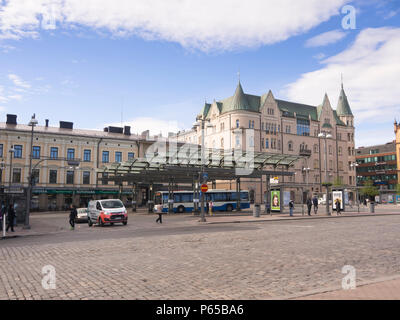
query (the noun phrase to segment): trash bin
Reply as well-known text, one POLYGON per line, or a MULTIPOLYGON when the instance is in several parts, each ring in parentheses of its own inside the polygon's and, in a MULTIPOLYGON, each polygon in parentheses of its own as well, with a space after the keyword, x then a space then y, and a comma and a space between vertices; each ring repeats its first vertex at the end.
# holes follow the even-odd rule
POLYGON ((253 217, 260 217, 260 206, 259 204, 255 204, 253 208, 253 217))
POLYGON ((374 213, 375 211, 375 203, 374 202, 370 202, 370 213, 374 213))

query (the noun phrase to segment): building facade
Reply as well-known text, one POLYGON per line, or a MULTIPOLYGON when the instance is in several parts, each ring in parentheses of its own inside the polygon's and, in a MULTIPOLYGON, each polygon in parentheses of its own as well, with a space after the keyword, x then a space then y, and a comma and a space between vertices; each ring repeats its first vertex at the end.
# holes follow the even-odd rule
POLYGON ((398 180, 397 167, 398 169, 398 158, 396 155, 396 140, 385 144, 366 147, 360 147, 356 150, 357 172, 357 185, 362 186, 366 180, 371 180, 375 186, 379 188, 380 196, 380 202, 391 202, 395 201, 396 187, 398 180))
MULTIPOLYGON (((296 163, 291 170, 295 172, 294 178, 279 179, 287 184, 308 186, 307 190, 300 196, 297 188, 291 188, 291 198, 297 201, 313 194, 323 193, 322 183, 340 181, 343 186, 356 187, 354 128, 354 118, 342 84, 339 100, 335 111, 326 94, 321 105, 315 106, 308 105, 276 99, 271 91, 261 96, 245 94, 239 81, 234 95, 226 99, 205 104, 199 116, 206 119, 208 123, 204 136, 206 148, 221 149, 238 149, 245 150, 250 147, 257 151, 276 154, 289 154, 305 156, 305 160, 296 163), (320 132, 329 135, 329 139, 319 137, 320 132)), ((187 131, 179 132, 177 138, 179 142, 201 144, 202 129, 198 126, 187 131)), ((266 191, 263 187, 263 183, 255 185, 253 181, 243 182, 242 187, 248 189, 254 193, 255 202, 262 202, 266 191)), ((354 197, 354 193, 350 193, 350 197, 354 197)))
MULTIPOLYGON (((132 186, 124 185, 122 189, 111 182, 107 183, 97 181, 96 170, 111 163, 125 161, 139 157, 143 157, 147 149, 154 141, 147 131, 139 135, 131 134, 129 125, 123 128, 115 127, 106 127, 103 131, 75 129, 72 122, 60 121, 60 127, 50 127, 47 119, 45 125, 36 125, 33 132, 32 157, 32 175, 34 179, 34 186, 32 190, 32 210, 61 210, 72 204, 79 207, 86 206, 89 200, 101 198, 113 198, 121 196, 122 200, 128 202, 132 195, 132 186)), ((12 197, 24 204, 28 182, 32 127, 25 124, 17 124, 17 115, 7 115, 7 122, 0 122, 0 197, 5 198, 12 197)), ((138 193, 139 205, 147 202, 148 191, 147 186, 139 186, 138 193)))

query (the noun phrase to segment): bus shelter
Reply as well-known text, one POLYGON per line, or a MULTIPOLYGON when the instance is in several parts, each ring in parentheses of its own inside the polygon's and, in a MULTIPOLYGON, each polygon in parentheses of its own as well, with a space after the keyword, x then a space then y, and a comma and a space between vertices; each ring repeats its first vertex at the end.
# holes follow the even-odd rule
MULTIPOLYGON (((215 181, 228 180, 236 182, 237 201, 236 210, 240 212, 240 201, 241 179, 245 178, 258 179, 262 184, 262 177, 266 176, 267 189, 269 189, 269 182, 270 176, 291 176, 295 173, 288 170, 297 161, 305 157, 295 155, 275 154, 260 152, 245 152, 234 150, 204 149, 204 159, 200 148, 189 150, 181 148, 162 153, 157 152, 146 154, 146 158, 138 158, 118 163, 114 163, 97 170, 97 181, 105 183, 112 182, 120 188, 127 185, 132 187, 132 197, 135 202, 137 195, 137 185, 142 184, 148 184, 150 192, 149 201, 149 212, 153 210, 154 198, 153 185, 158 184, 168 185, 168 199, 172 201, 174 192, 180 184, 192 188, 194 199, 199 199, 200 194, 199 183, 215 183, 215 181)), ((169 212, 172 211, 173 202, 169 201, 169 212)), ((199 205, 194 204, 196 213, 199 205)))

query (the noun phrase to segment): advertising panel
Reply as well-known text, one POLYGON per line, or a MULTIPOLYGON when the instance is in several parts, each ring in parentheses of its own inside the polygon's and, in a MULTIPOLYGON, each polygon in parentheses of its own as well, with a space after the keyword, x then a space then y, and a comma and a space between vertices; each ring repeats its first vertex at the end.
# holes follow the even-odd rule
POLYGON ((332 198, 333 202, 332 205, 333 210, 336 210, 336 200, 338 199, 340 203, 340 209, 342 210, 344 209, 343 196, 343 192, 338 190, 334 190, 336 191, 332 191, 332 198))
POLYGON ((280 211, 280 190, 271 190, 271 210, 274 211, 280 211))

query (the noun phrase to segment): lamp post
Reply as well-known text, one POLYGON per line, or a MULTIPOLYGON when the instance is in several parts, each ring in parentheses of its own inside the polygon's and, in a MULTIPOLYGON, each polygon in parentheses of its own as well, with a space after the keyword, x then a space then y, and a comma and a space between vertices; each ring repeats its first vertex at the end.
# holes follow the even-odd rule
POLYGON ((312 170, 309 167, 301 169, 305 172, 306 176, 306 182, 307 194, 307 198, 309 195, 309 171, 312 170))
MULTIPOLYGON (((198 121, 194 123, 194 127, 201 126, 201 137, 202 135, 201 144, 201 170, 199 174, 202 177, 199 177, 199 181, 203 181, 205 164, 205 123, 208 122, 207 126, 208 128, 213 126, 209 123, 211 121, 203 116, 199 116, 195 119, 198 121)), ((201 215, 200 222, 206 222, 204 207, 204 203, 205 201, 204 196, 204 192, 201 192, 201 215)))
MULTIPOLYGON (((353 162, 350 164, 350 168, 354 169, 356 170, 359 165, 357 162, 353 162)), ((358 202, 358 189, 356 189, 356 190, 357 204, 358 202)), ((357 186, 357 175, 356 177, 356 188, 357 186)), ((359 211, 359 205, 358 207, 358 213, 359 211)))
POLYGON ((12 156, 15 151, 15 150, 12 145, 10 149, 9 148, 10 158, 10 164, 9 181, 9 188, 11 188, 12 180, 12 162, 13 156, 12 156))
POLYGON ((324 145, 325 153, 324 151, 325 161, 325 174, 326 194, 326 211, 327 215, 330 215, 329 204, 329 194, 328 175, 327 166, 328 162, 327 157, 328 159, 327 148, 327 139, 333 138, 332 137, 332 135, 328 133, 322 132, 321 131, 318 135, 319 138, 323 138, 324 140, 324 145))
POLYGON ((32 168, 33 148, 33 141, 34 127, 38 124, 38 120, 34 118, 36 117, 34 113, 31 119, 28 124, 28 125, 32 127, 31 132, 31 139, 29 163, 28 182, 27 194, 26 207, 26 213, 25 218, 24 229, 30 229, 29 220, 30 211, 31 199, 32 179, 32 168))

